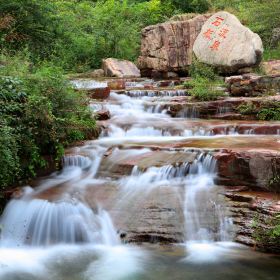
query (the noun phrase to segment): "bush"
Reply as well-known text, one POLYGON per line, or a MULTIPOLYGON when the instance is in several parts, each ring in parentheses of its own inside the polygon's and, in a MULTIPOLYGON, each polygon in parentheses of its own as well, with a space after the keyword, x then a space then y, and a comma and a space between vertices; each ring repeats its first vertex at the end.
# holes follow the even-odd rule
POLYGON ((214 68, 211 66, 200 62, 194 57, 193 56, 191 67, 190 65, 189 73, 192 78, 200 78, 198 77, 204 78, 208 80, 215 80, 219 79, 218 75, 215 72, 214 68))
POLYGON ((188 92, 197 100, 200 101, 206 101, 215 100, 224 95, 223 91, 217 89, 222 84, 215 82, 217 81, 212 82, 205 78, 201 77, 198 77, 194 79, 185 83, 185 87, 190 88, 188 92))
POLYGON ((242 104, 237 107, 237 109, 240 114, 247 115, 252 115, 257 114, 258 110, 256 106, 252 103, 254 102, 249 102, 242 104))
POLYGON ((140 1, 117 0, 81 1, 67 1, 57 0, 53 1, 41 0, 37 1, 31 0, 13 0, 0 2, 0 16, 3 18, 0 21, 0 32, 2 49, 5 48, 13 52, 27 48, 31 53, 31 57, 34 64, 42 59, 46 59, 55 61, 56 65, 61 66, 67 71, 86 71, 92 68, 99 68, 103 58, 112 57, 128 59, 133 61, 138 57, 141 37, 140 32, 143 27, 163 21, 173 14, 174 9, 168 2, 163 6, 160 0, 140 1))
POLYGON ((268 120, 279 121, 280 119, 280 103, 278 102, 263 102, 257 115, 259 120, 268 120))
MULTIPOLYGON (((21 181, 35 176, 37 169, 46 166, 44 159, 44 155, 50 155, 59 160, 63 152, 63 148, 75 141, 86 139, 92 136, 95 132, 95 121, 91 118, 91 113, 87 105, 87 99, 83 94, 79 94, 72 89, 69 84, 64 78, 60 69, 48 63, 44 63, 37 67, 33 67, 31 72, 29 67, 23 67, 15 78, 14 73, 15 66, 20 63, 20 57, 12 58, 5 57, 7 63, 10 59, 10 63, 0 69, 0 126, 1 136, 0 140, 1 144, 0 163, 0 185, 5 187, 21 181), (7 76, 10 72, 13 76, 7 76)), ((22 65, 29 65, 29 62, 23 61, 22 65)))
POLYGON ((223 86, 223 83, 219 77, 214 71, 214 68, 198 61, 196 58, 193 58, 193 62, 189 70, 190 75, 192 78, 192 80, 185 82, 184 86, 189 89, 189 93, 198 101, 206 101, 215 100, 224 95, 223 91, 217 88, 223 86))
POLYGON ((199 13, 203 13, 207 11, 210 7, 210 1, 206 0, 190 0, 186 1, 178 0, 163 0, 163 4, 167 2, 174 6, 174 7, 180 11, 184 12, 188 12, 188 13, 192 12, 199 13))
POLYGON ((1 46, 9 49, 16 50, 22 49, 22 48, 27 46, 35 56, 45 57, 51 53, 54 42, 58 36, 57 26, 59 26, 54 5, 52 1, 42 0, 10 0, 8 1, 0 1, 0 14, 1 22, 0 26, 1 46))

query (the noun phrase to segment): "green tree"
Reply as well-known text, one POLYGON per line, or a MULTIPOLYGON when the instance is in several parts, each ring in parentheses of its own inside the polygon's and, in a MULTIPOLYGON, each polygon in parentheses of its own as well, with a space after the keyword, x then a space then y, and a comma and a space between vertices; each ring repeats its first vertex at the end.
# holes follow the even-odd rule
POLYGON ((26 46, 36 54, 42 57, 47 56, 51 52, 53 43, 57 39, 58 35, 56 27, 59 25, 57 21, 55 8, 52 1, 42 0, 0 0, 0 18, 2 18, 2 25, 0 21, 1 46, 16 50, 26 46))

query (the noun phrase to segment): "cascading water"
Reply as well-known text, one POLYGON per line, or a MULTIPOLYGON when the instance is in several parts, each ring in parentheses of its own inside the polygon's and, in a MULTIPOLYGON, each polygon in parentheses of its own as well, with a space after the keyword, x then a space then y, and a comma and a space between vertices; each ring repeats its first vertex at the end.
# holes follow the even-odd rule
MULTIPOLYGON (((1 217, 0 260, 0 280, 43 280, 56 279, 79 280, 170 279, 170 274, 175 279, 193 278, 198 273, 197 267, 189 264, 193 261, 202 261, 221 260, 229 250, 225 249, 224 241, 231 241, 232 225, 224 203, 224 196, 219 194, 220 189, 215 185, 216 171, 216 163, 210 152, 192 148, 178 148, 181 154, 172 161, 177 152, 173 145, 180 141, 215 139, 214 135, 235 134, 239 133, 234 125, 214 124, 195 120, 199 115, 194 106, 181 111, 175 119, 168 115, 168 106, 162 106, 157 98, 170 98, 183 95, 181 90, 150 91, 142 88, 152 81, 126 82, 130 89, 124 94, 112 92, 109 100, 100 104, 92 104, 93 109, 109 109, 111 116, 110 122, 103 122, 104 130, 100 138, 70 150, 62 160, 62 170, 40 180, 35 189, 28 188, 21 197, 10 201, 1 217), (121 241, 127 235, 128 241, 145 241, 152 242, 163 238, 164 242, 183 241, 183 253, 174 258, 178 253, 163 255, 164 253, 149 254, 138 247, 123 245, 121 241), (125 173, 127 167, 132 165, 136 158, 142 163, 125 173), (156 158, 156 152, 162 148, 165 152, 160 158, 156 158), (142 160, 147 154, 152 154, 150 161, 142 160), (223 247, 216 248, 216 243, 223 247), (188 262, 181 262, 182 258, 188 262)), ((74 86, 88 89, 108 86, 106 82, 86 81, 74 81, 74 86)), ((199 272, 204 271, 199 280, 208 278, 208 270, 201 266, 199 272)), ((215 274, 211 279, 216 279, 216 273, 221 267, 219 262, 215 274)), ((230 247, 231 254, 236 251, 230 247)))
POLYGON ((200 242, 205 243, 219 241, 231 241, 231 220, 226 216, 226 212, 222 200, 219 200, 214 180, 215 176, 216 162, 212 155, 198 152, 194 161, 175 165, 168 165, 160 167, 150 167, 145 171, 141 171, 136 165, 133 169, 131 175, 126 178, 121 179, 119 183, 122 191, 122 198, 133 200, 133 197, 140 195, 148 195, 154 189, 162 187, 167 187, 177 191, 176 187, 183 188, 183 209, 185 220, 185 239, 187 244, 191 242, 200 242))
POLYGON ((193 165, 191 165, 190 174, 185 181, 185 196, 184 209, 186 233, 187 242, 203 242, 226 241, 231 241, 230 233, 231 225, 230 221, 226 216, 223 210, 223 205, 219 202, 217 193, 215 191, 215 182, 214 184, 216 163, 215 159, 210 155, 201 154, 193 165))
POLYGON ((5 210, 0 222, 3 228, 1 235, 1 244, 8 246, 15 246, 15 247, 27 245, 38 246, 47 246, 60 243, 68 244, 89 243, 111 245, 119 244, 116 233, 108 216, 102 209, 100 212, 95 213, 88 207, 82 203, 77 201, 64 201, 50 202, 45 200, 35 199, 21 199, 11 201, 5 210))

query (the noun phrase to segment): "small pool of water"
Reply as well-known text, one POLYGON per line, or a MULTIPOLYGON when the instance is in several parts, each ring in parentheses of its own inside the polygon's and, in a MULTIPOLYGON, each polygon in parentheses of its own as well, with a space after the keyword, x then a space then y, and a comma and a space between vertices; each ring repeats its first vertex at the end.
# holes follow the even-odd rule
POLYGON ((187 246, 169 246, 165 247, 153 246, 140 247, 132 246, 100 246, 88 245, 78 246, 62 245, 45 248, 20 248, 16 249, 6 248, 0 248, 0 280, 7 280, 102 280, 173 280, 177 279, 214 280, 224 279, 231 280, 258 280, 262 279, 269 280, 279 279, 280 273, 280 257, 258 253, 237 244, 225 243, 199 244, 191 244, 187 246))

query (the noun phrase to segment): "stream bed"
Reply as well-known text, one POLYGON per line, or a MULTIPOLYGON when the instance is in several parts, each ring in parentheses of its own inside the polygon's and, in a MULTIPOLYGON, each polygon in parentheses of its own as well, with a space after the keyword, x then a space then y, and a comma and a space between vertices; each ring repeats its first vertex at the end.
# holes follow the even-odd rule
MULTIPOLYGON (((111 119, 99 124, 104 128, 99 139, 86 142, 81 146, 69 149, 62 161, 63 169, 47 177, 38 179, 32 187, 26 186, 20 196, 11 200, 6 207, 0 221, 1 228, 0 243, 0 280, 91 280, 193 279, 233 279, 272 280, 280 278, 280 257, 260 253, 234 242, 235 230, 231 213, 223 193, 223 186, 216 185, 217 173, 217 163, 213 155, 220 145, 234 146, 245 149, 247 145, 255 145, 255 149, 265 147, 267 142, 279 143, 280 139, 277 128, 274 135, 255 135, 254 124, 243 122, 221 122, 196 119, 196 113, 189 112, 186 116, 171 117, 166 110, 155 104, 154 96, 147 96, 138 90, 136 94, 123 94, 112 92, 110 98, 100 104, 92 103, 91 108, 101 106, 110 111, 111 119)), ((173 91, 169 91, 166 98, 172 97, 173 91)), ((178 91, 173 94, 178 97, 178 91)))

